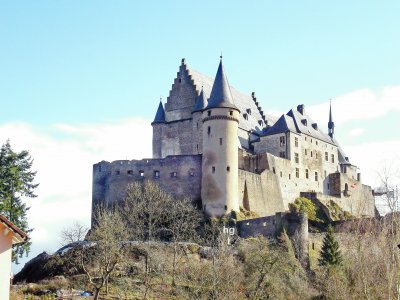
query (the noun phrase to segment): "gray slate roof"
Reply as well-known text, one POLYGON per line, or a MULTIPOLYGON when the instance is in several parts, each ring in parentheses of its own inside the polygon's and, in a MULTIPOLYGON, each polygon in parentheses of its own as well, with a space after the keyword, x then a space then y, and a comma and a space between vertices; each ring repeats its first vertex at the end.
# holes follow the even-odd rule
POLYGON ((284 133, 288 131, 305 134, 312 137, 334 145, 338 147, 338 157, 339 163, 344 164, 351 164, 347 159, 346 161, 346 156, 336 139, 332 138, 328 135, 321 131, 318 127, 314 128, 312 124, 315 124, 311 118, 307 114, 302 114, 295 109, 291 109, 288 113, 281 116, 278 120, 273 126, 269 127, 263 131, 262 136, 274 135, 275 134, 284 133), (305 124, 303 123, 305 119, 305 124))
POLYGON ((215 108, 227 108, 238 109, 234 104, 232 98, 230 87, 225 73, 223 68, 222 59, 221 60, 218 67, 217 73, 215 77, 213 85, 209 99, 206 109, 215 108))
POLYGON ((157 123, 165 123, 165 113, 163 105, 161 101, 160 101, 155 117, 153 122, 152 123, 152 124, 157 123))
MULTIPOLYGON (((261 114, 261 107, 256 104, 251 95, 247 95, 240 92, 230 85, 230 89, 234 105, 241 111, 240 115, 239 124, 239 128, 248 131, 254 130, 256 133, 261 134, 262 130, 265 126, 263 123, 262 127, 259 123, 260 120, 264 120, 261 114), (247 120, 245 119, 244 114, 247 114, 247 120), (247 112, 248 108, 250 113, 247 112)), ((200 93, 203 86, 204 95, 207 100, 210 96, 214 80, 207 76, 197 71, 192 69, 186 64, 186 67, 196 87, 196 90, 200 93)), ((264 114, 265 121, 266 121, 271 125, 276 121, 276 117, 271 115, 264 114)))
POLYGON ((193 112, 195 112, 203 110, 207 105, 207 100, 204 94, 203 87, 202 89, 199 96, 196 97, 195 105, 194 108, 193 112))

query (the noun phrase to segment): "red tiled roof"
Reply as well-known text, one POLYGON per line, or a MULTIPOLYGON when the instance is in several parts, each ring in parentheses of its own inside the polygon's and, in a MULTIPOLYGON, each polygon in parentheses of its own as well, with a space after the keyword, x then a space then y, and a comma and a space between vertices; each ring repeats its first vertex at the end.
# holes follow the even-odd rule
POLYGON ((10 221, 7 218, 0 214, 0 222, 2 223, 16 234, 20 236, 23 241, 25 241, 27 238, 28 237, 27 234, 10 221))

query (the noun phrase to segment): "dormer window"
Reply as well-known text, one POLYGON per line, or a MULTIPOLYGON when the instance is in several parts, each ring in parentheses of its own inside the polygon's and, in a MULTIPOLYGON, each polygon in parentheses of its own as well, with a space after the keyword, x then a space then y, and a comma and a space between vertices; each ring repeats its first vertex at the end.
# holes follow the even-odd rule
POLYGON ((307 120, 306 119, 302 119, 301 121, 304 126, 307 126, 307 120))
POLYGON ((263 122, 264 121, 260 120, 258 122, 260 126, 263 126, 263 122))
POLYGON ((207 112, 208 116, 211 116, 211 110, 210 110, 207 112))
POLYGON ((246 109, 247 114, 251 115, 251 109, 249 108, 246 109))
POLYGON ((243 116, 245 120, 248 120, 248 114, 246 113, 244 113, 243 116))

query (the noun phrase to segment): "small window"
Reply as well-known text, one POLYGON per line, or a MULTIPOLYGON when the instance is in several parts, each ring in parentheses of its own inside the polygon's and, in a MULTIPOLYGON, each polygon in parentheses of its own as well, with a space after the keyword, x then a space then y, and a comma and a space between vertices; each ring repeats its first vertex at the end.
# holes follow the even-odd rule
POLYGON ((116 173, 116 175, 120 175, 120 170, 117 170, 116 173))
POLYGON ((211 132, 211 128, 212 127, 208 126, 207 133, 210 134, 211 132))
POLYGON ((101 172, 102 172, 101 165, 98 166, 98 171, 101 172))
POLYGON ((288 177, 290 181, 291 178, 291 174, 289 172, 288 177))
POLYGON ((132 175, 133 174, 133 170, 128 170, 127 173, 128 175, 132 175))
POLYGON ((305 176, 307 180, 309 177, 309 171, 307 168, 305 171, 305 176))
POLYGON ((171 172, 171 174, 170 174, 172 178, 177 178, 177 172, 171 172))
POLYGON ((230 170, 230 166, 227 166, 227 170, 229 173, 230 170))
POLYGON ((305 155, 307 155, 307 149, 305 149, 305 155))
POLYGON ((328 152, 325 152, 325 161, 328 161, 328 152))
POLYGON ((316 151, 315 156, 316 160, 318 157, 318 153, 316 151))
POLYGON ((208 116, 211 116, 211 110, 210 110, 207 112, 208 116))
POLYGON ((313 156, 313 152, 311 150, 310 155, 312 158, 313 156))
POLYGON ((316 139, 316 145, 318 145, 318 141, 316 139))
POLYGON ((299 178, 299 168, 296 168, 296 178, 299 178))
POLYGON ((297 153, 295 153, 295 163, 299 163, 299 154, 297 153))
POLYGON ((247 114, 251 115, 251 109, 249 108, 247 109, 246 110, 247 114))
POLYGON ((212 166, 212 173, 215 173, 215 166, 212 166))
POLYGON ((331 154, 331 162, 334 163, 335 162, 334 155, 335 154, 331 154))
POLYGON ((295 137, 295 147, 298 147, 298 139, 299 138, 295 137))
POLYGON ((221 137, 219 140, 219 144, 222 145, 223 141, 223 139, 221 137))
POLYGON ((197 121, 197 130, 199 127, 199 123, 197 121))
POLYGON ((158 170, 156 170, 153 172, 154 178, 159 178, 160 176, 160 174, 158 170))
POLYGON ((324 175, 325 179, 327 176, 327 172, 328 171, 324 170, 324 175))
POLYGON ((248 114, 246 113, 244 113, 243 116, 245 120, 248 120, 248 114))
POLYGON ((315 172, 315 181, 318 181, 318 172, 315 172))
POLYGON ((234 115, 233 114, 233 111, 229 111, 230 116, 234 115))
POLYGON ((281 158, 285 158, 286 156, 285 157, 285 152, 283 151, 284 152, 280 152, 279 154, 281 158))
POLYGON ((196 144, 196 149, 199 150, 199 146, 200 145, 196 144))
POLYGON ((330 184, 328 182, 327 186, 327 189, 330 190, 330 184))
POLYGON ((280 145, 281 147, 285 145, 285 138, 286 137, 282 136, 280 138, 280 145))
POLYGON ((144 177, 144 172, 145 171, 141 170, 139 172, 140 177, 144 177))
POLYGON ((189 171, 189 177, 194 177, 195 176, 194 171, 189 171))
POLYGON ((228 209, 226 204, 224 207, 225 211, 226 210, 228 209))
POLYGON ((280 171, 280 177, 282 177, 283 173, 282 175, 282 171, 280 171))
POLYGON ((181 78, 180 79, 179 77, 178 82, 181 83, 181 78))
POLYGON ((272 168, 274 175, 276 172, 275 167, 272 168))

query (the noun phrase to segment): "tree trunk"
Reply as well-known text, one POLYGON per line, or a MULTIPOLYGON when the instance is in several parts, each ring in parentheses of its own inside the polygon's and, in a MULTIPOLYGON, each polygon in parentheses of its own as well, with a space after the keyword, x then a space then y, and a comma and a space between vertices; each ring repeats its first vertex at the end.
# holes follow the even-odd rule
POLYGON ((95 289, 94 296, 93 300, 98 300, 99 295, 100 293, 100 289, 96 288, 95 289))

